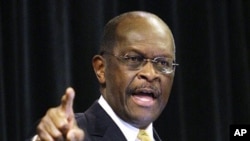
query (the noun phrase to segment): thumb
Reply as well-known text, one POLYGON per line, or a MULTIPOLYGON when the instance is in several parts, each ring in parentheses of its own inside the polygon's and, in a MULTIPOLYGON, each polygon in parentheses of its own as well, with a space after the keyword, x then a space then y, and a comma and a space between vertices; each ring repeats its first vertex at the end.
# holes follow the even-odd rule
POLYGON ((74 114, 73 109, 73 103, 75 95, 75 92, 73 88, 69 87, 68 87, 65 92, 65 93, 62 98, 61 101, 61 106, 60 106, 62 111, 63 111, 67 114, 65 115, 69 117, 72 116, 74 114))

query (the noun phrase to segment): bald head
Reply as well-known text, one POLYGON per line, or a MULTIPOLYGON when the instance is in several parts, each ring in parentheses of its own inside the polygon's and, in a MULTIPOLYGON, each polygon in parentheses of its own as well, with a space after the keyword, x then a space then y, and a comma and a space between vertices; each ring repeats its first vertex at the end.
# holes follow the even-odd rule
POLYGON ((112 52, 113 48, 117 45, 117 43, 122 41, 124 40, 128 40, 127 37, 140 39, 144 40, 148 40, 153 39, 153 35, 155 39, 156 38, 166 38, 166 37, 170 38, 173 49, 174 51, 174 41, 173 36, 171 31, 164 21, 154 14, 142 11, 135 11, 131 12, 128 12, 120 15, 114 18, 107 23, 105 27, 101 43, 100 52, 100 53, 107 52, 112 52), (147 35, 148 39, 143 39, 144 36, 140 36, 142 35, 147 35))

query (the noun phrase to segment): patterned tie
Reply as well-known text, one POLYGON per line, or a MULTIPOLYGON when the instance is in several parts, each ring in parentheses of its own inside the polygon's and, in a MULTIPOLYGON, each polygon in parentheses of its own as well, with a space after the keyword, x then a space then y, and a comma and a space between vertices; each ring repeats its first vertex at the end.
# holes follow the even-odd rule
POLYGON ((137 136, 139 140, 140 138, 140 141, 151 141, 150 137, 149 136, 146 132, 145 130, 139 130, 138 136, 137 136))

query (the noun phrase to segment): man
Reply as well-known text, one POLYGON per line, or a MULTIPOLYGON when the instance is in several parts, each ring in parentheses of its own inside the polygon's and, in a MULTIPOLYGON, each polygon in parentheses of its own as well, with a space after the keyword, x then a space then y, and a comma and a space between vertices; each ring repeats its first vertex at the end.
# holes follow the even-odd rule
POLYGON ((58 107, 49 109, 46 114, 42 119, 37 127, 37 134, 32 140, 61 140, 65 139, 69 140, 102 141, 157 141, 161 140, 153 128, 152 124, 159 116, 167 104, 173 82, 175 69, 175 46, 172 34, 168 27, 160 18, 153 14, 141 11, 127 12, 115 18, 106 24, 100 48, 99 54, 94 56, 92 62, 95 73, 100 85, 101 96, 85 113, 75 114, 72 108, 74 96, 74 89, 68 88, 62 98, 61 103, 58 107), (143 131, 146 139, 142 139, 137 135, 143 131))

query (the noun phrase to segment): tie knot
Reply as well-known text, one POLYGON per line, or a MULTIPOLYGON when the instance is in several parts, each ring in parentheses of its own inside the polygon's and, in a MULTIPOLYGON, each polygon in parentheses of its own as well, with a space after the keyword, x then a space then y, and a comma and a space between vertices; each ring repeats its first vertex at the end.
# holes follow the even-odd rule
POLYGON ((145 130, 139 130, 138 137, 139 140, 140 138, 140 141, 151 141, 150 137, 149 136, 145 130))

